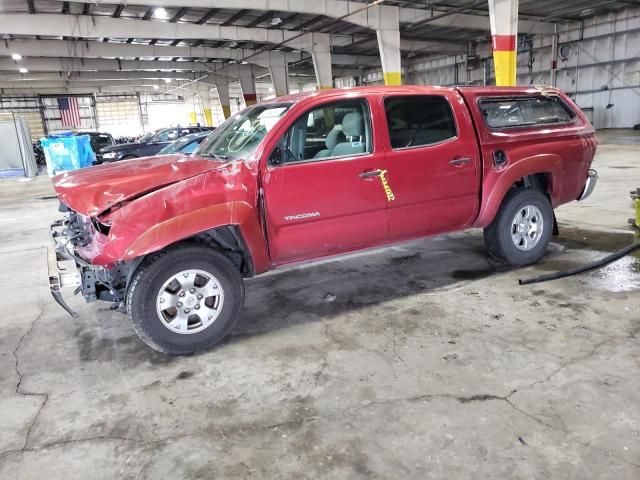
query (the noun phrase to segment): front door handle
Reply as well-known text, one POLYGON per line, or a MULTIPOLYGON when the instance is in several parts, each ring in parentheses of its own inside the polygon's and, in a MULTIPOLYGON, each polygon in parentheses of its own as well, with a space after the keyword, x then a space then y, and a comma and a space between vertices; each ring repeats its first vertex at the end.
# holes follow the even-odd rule
POLYGON ((471 159, 467 157, 463 157, 465 158, 456 158, 449 161, 449 164, 456 167, 460 167, 464 165, 471 163, 471 159))
POLYGON ((359 177, 364 179, 371 178, 379 176, 382 172, 382 170, 378 169, 374 170, 370 170, 364 171, 359 174, 359 177))

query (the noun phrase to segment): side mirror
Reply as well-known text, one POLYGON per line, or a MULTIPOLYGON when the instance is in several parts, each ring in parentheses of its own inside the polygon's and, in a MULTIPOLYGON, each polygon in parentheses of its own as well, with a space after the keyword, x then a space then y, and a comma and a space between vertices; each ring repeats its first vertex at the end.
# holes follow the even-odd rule
POLYGON ((283 150, 280 146, 276 146, 271 153, 268 161, 270 165, 278 165, 282 163, 283 159, 283 150))

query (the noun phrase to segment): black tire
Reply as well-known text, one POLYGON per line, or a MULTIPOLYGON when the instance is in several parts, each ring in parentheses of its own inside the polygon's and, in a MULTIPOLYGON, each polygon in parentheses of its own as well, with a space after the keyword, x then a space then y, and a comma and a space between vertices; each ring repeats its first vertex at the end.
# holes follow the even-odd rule
POLYGON ((157 351, 173 355, 189 354, 205 350, 222 341, 235 325, 244 301, 244 284, 239 271, 227 257, 212 248, 195 244, 182 244, 151 255, 143 261, 134 274, 127 292, 126 309, 135 331, 146 344, 157 351), (218 317, 204 329, 195 333, 183 334, 172 331, 161 319, 156 307, 156 301, 161 288, 173 276, 188 269, 201 270, 215 277, 224 292, 224 300, 218 317))
POLYGON ((547 248, 553 232, 554 220, 553 209, 549 200, 542 191, 534 189, 512 188, 505 197, 492 223, 484 229, 484 238, 485 244, 491 258, 498 262, 514 266, 523 266, 537 262, 544 254, 547 248), (542 232, 535 246, 528 251, 524 251, 518 248, 512 238, 513 220, 517 213, 528 205, 535 206, 542 214, 543 225, 542 232))
POLYGON ((121 160, 127 160, 132 159, 139 158, 138 156, 134 155, 127 155, 123 157, 122 156, 121 160))

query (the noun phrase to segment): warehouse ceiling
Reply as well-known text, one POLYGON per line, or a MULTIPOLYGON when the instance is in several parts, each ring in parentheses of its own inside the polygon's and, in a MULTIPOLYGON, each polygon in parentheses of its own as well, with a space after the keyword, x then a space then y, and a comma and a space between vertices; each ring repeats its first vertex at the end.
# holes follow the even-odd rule
MULTIPOLYGON (((176 80, 187 80, 203 73, 225 72, 229 65, 252 59, 256 52, 275 50, 287 53, 292 74, 307 74, 312 68, 311 56, 288 42, 261 41, 256 39, 240 40, 216 37, 214 28, 209 36, 207 27, 240 27, 268 33, 270 39, 279 33, 293 35, 303 32, 318 32, 332 35, 333 68, 339 73, 380 65, 375 31, 351 22, 346 18, 308 13, 304 8, 291 8, 287 11, 259 10, 244 8, 196 8, 197 5, 250 6, 251 2, 160 0, 153 2, 138 0, 121 1, 113 0, 1 0, 0 5, 0 34, 5 41, 0 51, 0 75, 15 74, 19 66, 8 57, 15 50, 29 46, 28 53, 23 53, 28 72, 17 78, 26 81, 47 78, 28 75, 47 72, 58 72, 68 82, 74 74, 87 77, 82 55, 78 53, 78 47, 103 43, 98 59, 129 62, 125 65, 94 62, 95 70, 181 72, 176 80), (109 19, 119 19, 118 26, 125 26, 117 36, 92 37, 68 34, 73 32, 44 31, 36 25, 30 28, 30 22, 11 21, 15 14, 39 16, 55 27, 57 17, 75 19, 91 17, 94 23, 109 19), (200 37, 179 38, 177 26, 202 25, 208 35, 200 37), (158 27, 143 35, 124 21, 133 19, 147 21, 158 27)), ((487 0, 389 0, 381 3, 400 7, 408 15, 401 15, 402 56, 409 58, 466 52, 469 42, 486 41, 490 37, 487 0)), ((600 13, 639 4, 633 0, 560 2, 556 0, 520 0, 520 17, 525 26, 524 32, 533 31, 541 25, 579 20, 600 13)), ((364 9, 368 2, 362 0, 352 4, 364 9)), ((122 78, 133 81, 131 74, 122 78)), ((261 0, 253 5, 269 3, 261 0)), ((311 0, 300 0, 300 5, 311 0)), ((272 2, 282 5, 288 2, 272 2)))

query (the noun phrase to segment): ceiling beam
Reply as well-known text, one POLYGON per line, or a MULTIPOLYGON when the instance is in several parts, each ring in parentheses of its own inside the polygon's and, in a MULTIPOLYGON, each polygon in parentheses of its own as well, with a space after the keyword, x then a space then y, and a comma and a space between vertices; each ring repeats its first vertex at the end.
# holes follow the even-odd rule
MULTIPOLYGON (((215 25, 201 25, 190 23, 180 23, 170 24, 163 22, 134 19, 97 16, 46 14, 31 15, 26 14, 0 14, 0 22, 3 34, 61 36, 95 38, 131 38, 132 34, 137 38, 161 38, 170 40, 181 39, 189 40, 206 39, 237 41, 249 41, 261 43, 281 44, 285 42, 291 48, 302 50, 310 49, 312 41, 311 33, 300 37, 298 33, 290 31, 215 25)), ((350 37, 344 36, 341 40, 346 41, 350 37)))
MULTIPOLYGON (((214 6, 218 8, 252 10, 275 11, 321 15, 332 18, 339 18, 344 17, 343 21, 369 28, 375 28, 388 9, 399 8, 385 5, 380 5, 365 9, 366 3, 344 0, 301 0, 295 1, 285 0, 181 0, 180 5, 184 7, 204 9, 214 6)), ((431 25, 467 29, 490 31, 489 15, 477 15, 465 13, 456 14, 430 21, 431 25)), ((408 24, 424 21, 432 17, 432 9, 424 9, 403 7, 399 9, 400 23, 408 24)), ((531 20, 519 20, 518 31, 525 33, 552 34, 554 30, 553 23, 531 20)), ((127 0, 120 2, 130 5, 161 7, 176 7, 176 0, 127 0)), ((433 17, 446 12, 446 9, 433 11, 433 17)), ((70 0, 79 3, 95 2, 95 0, 70 0)))
MULTIPOLYGON (((161 86, 157 89, 152 86, 115 86, 111 85, 107 86, 98 85, 80 86, 71 86, 65 84, 60 86, 38 87, 28 87, 4 88, 0 85, 0 95, 5 96, 21 96, 54 95, 82 95, 105 94, 133 94, 137 93, 160 94, 171 89, 175 89, 175 86, 169 85, 165 87, 161 86)), ((179 95, 185 95, 180 89, 172 94, 179 95)))
POLYGON ((268 27, 269 28, 282 28, 284 25, 289 23, 297 18, 301 14, 297 13, 293 13, 284 18, 283 17, 278 15, 274 15, 274 19, 275 18, 277 17, 281 19, 280 23, 273 24, 268 27))
MULTIPOLYGON (((24 81, 10 82, 3 82, 1 87, 3 91, 15 89, 40 89, 72 87, 72 86, 93 88, 102 87, 127 87, 146 86, 153 87, 154 85, 165 86, 162 80, 157 81, 141 79, 139 80, 113 80, 93 81, 79 80, 67 81, 63 80, 55 81, 50 80, 44 81, 34 81, 28 82, 24 81)), ((166 84, 166 88, 174 88, 182 84, 177 82, 174 84, 166 84)), ((186 83, 186 80, 181 83, 186 83)))
POLYGON ((188 12, 189 8, 185 7, 183 7, 168 21, 171 23, 175 23, 177 22, 188 12))
POLYGON ((248 13, 248 10, 244 9, 239 11, 235 14, 230 17, 221 24, 223 26, 228 26, 233 25, 233 24, 247 13, 248 13))
POLYGON ((112 17, 117 18, 119 18, 123 10, 125 5, 123 4, 119 4, 114 11, 112 15, 112 17))
MULTIPOLYGON (((32 40, 13 40, 0 43, 0 56, 10 57, 12 53, 20 53, 24 58, 24 62, 32 61, 31 57, 67 57, 79 59, 108 58, 126 57, 130 58, 145 57, 152 58, 157 57, 170 58, 175 57, 238 60, 248 57, 250 62, 259 65, 268 66, 269 52, 258 53, 254 50, 225 48, 153 45, 115 43, 92 41, 32 40)), ((332 54, 332 64, 340 66, 358 65, 369 66, 380 66, 380 60, 378 56, 355 55, 345 54, 332 54)), ((291 52, 286 54, 288 63, 294 62, 309 58, 307 54, 291 52)), ((13 60, 13 69, 18 69, 13 60)))
POLYGON ((142 20, 150 20, 153 15, 154 9, 152 8, 148 8, 142 18, 142 20))
MULTIPOLYGON (((270 29, 177 23, 170 26, 165 22, 145 21, 130 19, 93 16, 41 14, 34 16, 26 14, 0 14, 0 23, 5 34, 26 35, 42 35, 97 38, 130 38, 133 31, 137 38, 158 38, 159 26, 162 26, 162 38, 173 40, 197 40, 202 38, 233 41, 246 41, 279 45, 284 44, 288 47, 299 50, 311 51, 314 36, 323 34, 311 33, 301 35, 291 31, 270 29)), ((435 53, 450 53, 458 51, 459 46, 446 42, 412 40, 409 42, 401 41, 401 50, 412 51, 416 50, 435 53)), ((376 38, 369 35, 331 35, 331 42, 334 47, 348 46, 357 41, 376 38)))
POLYGON ((0 80, 3 85, 9 85, 13 83, 28 84, 34 84, 38 85, 41 82, 79 80, 86 81, 101 81, 150 80, 162 81, 166 80, 180 80, 191 81, 206 75, 218 78, 224 78, 211 72, 175 72, 131 71, 92 71, 90 72, 72 72, 68 73, 58 72, 40 72, 23 74, 0 72, 0 80))
POLYGON ((255 27, 262 23, 268 19, 274 17, 274 14, 271 12, 267 12, 259 16, 248 24, 247 23, 247 27, 255 27))
MULTIPOLYGON (((105 71, 109 72, 132 71, 149 71, 153 72, 162 71, 203 72, 213 72, 217 64, 205 62, 146 60, 122 60, 99 58, 42 58, 26 57, 20 63, 20 67, 28 69, 29 75, 33 72, 72 72, 105 71)), ((18 68, 15 62, 9 58, 0 58, 0 72, 17 72, 18 68)))
POLYGON ((201 25, 206 23, 217 14, 220 10, 219 8, 212 8, 196 22, 196 23, 201 25))

